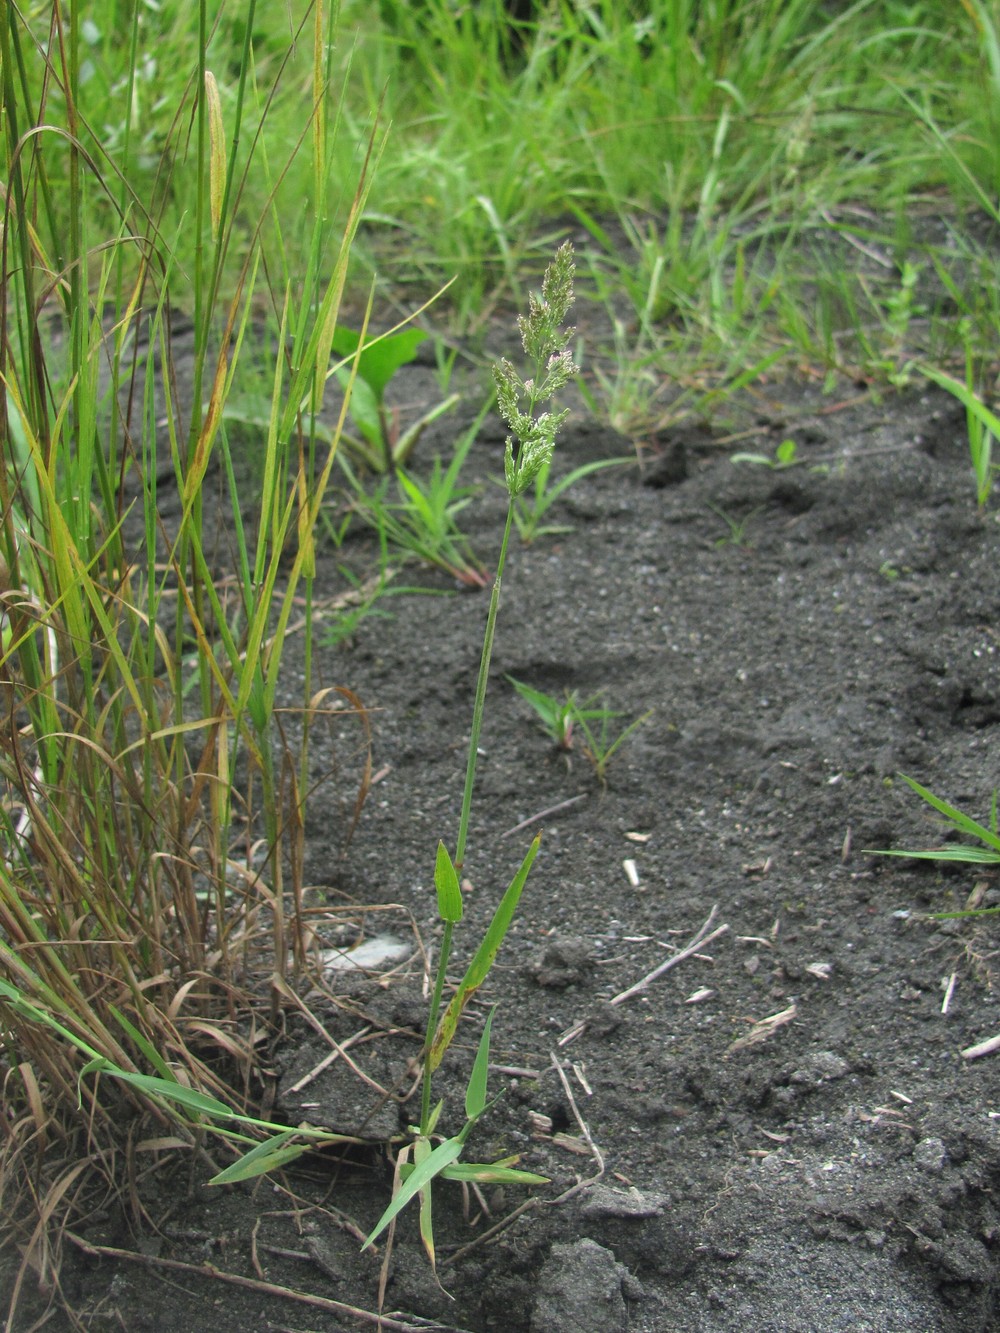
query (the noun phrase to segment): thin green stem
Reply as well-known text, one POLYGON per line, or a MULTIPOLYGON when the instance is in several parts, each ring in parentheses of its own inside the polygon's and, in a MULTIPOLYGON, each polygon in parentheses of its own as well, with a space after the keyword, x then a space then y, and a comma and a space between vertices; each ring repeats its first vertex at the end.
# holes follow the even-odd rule
MULTIPOLYGON (((508 508, 488 613, 478 677, 468 751, 466 774, 454 863, 456 871, 461 873, 467 841, 480 739, 492 652, 500 601, 500 590, 514 516, 514 503, 512 498, 508 508)), ((424 1050, 424 1070, 422 1094, 421 1134, 428 1132, 431 1107, 431 1047, 437 1029, 444 984, 451 951, 453 922, 445 922, 432 999, 429 1011, 424 1050)))
POLYGON ((459 874, 463 867, 471 810, 472 796, 478 757, 478 749, 488 684, 488 678, 499 606, 501 585, 513 521, 514 508, 513 499, 508 506, 503 536, 491 595, 477 685, 468 753, 465 783, 454 864, 459 874))
POLYGON ((421 1136, 429 1133, 431 1110, 431 1075, 430 1058, 433 1040, 436 1032, 448 962, 450 954, 454 927, 454 922, 446 921, 444 925, 440 955, 429 1013, 427 1032, 425 1038, 420 1127, 421 1136))

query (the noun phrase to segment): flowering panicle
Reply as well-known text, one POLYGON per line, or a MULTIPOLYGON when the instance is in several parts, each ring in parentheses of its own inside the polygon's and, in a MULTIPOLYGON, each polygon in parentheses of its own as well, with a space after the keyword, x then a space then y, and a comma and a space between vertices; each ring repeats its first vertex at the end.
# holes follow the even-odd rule
POLYGON ((541 296, 529 295, 529 315, 518 317, 518 324, 525 353, 535 370, 533 378, 522 380, 509 360, 503 358, 494 368, 499 413, 511 431, 505 446, 505 480, 511 499, 521 494, 551 460, 557 432, 569 411, 535 413, 538 406, 553 397, 579 370, 567 346, 575 329, 560 328, 573 302, 573 278, 575 270, 572 244, 566 241, 559 249, 544 275, 541 296))

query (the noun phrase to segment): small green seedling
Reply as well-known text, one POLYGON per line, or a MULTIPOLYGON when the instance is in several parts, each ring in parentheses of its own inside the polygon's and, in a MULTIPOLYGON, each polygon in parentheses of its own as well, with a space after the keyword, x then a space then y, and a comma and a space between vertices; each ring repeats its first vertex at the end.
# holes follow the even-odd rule
POLYGON ((590 708, 589 704, 581 704, 575 691, 567 691, 562 700, 535 689, 507 675, 507 678, 521 697, 533 708, 541 721, 543 729, 559 749, 569 752, 573 747, 574 726, 584 718, 596 720, 604 716, 607 710, 590 708))
POLYGON ((969 448, 975 477, 977 502, 981 510, 985 507, 993 487, 995 474, 1000 468, 992 459, 993 442, 1000 439, 1000 420, 975 393, 970 355, 968 348, 965 383, 933 367, 925 365, 919 366, 920 372, 947 391, 965 407, 969 448))
MULTIPOLYGON (((989 827, 979 823, 905 774, 899 774, 918 796, 944 817, 952 829, 976 840, 983 845, 951 844, 925 850, 881 849, 867 849, 869 854, 931 860, 941 862, 994 866, 1000 866, 1000 829, 998 825, 998 793, 993 792, 989 827)), ((981 911, 965 911, 933 914, 940 918, 996 914, 1000 909, 988 908, 981 911)))
POLYGON ((776 471, 791 468, 801 462, 798 453, 798 447, 796 442, 790 438, 782 441, 777 447, 773 456, 759 453, 745 452, 733 454, 729 460, 733 463, 746 463, 769 468, 776 471))
POLYGON ((562 700, 539 691, 508 675, 507 679, 517 692, 535 710, 545 732, 559 749, 569 752, 572 748, 574 723, 577 700, 575 692, 567 692, 562 700))
POLYGON ((716 539, 714 544, 718 549, 728 545, 743 547, 747 545, 747 528, 751 520, 759 512, 759 508, 754 508, 741 519, 737 519, 721 508, 708 501, 708 506, 726 525, 728 532, 724 535, 716 539))
POLYGON ((546 733, 560 749, 569 752, 573 747, 574 730, 578 729, 584 736, 583 753, 593 765, 598 778, 604 783, 608 763, 621 744, 651 715, 652 710, 633 722, 615 737, 611 735, 611 723, 623 714, 604 707, 594 707, 594 699, 581 703, 575 692, 567 692, 563 701, 534 689, 508 675, 507 677, 518 693, 536 711, 546 733))
POLYGON ((649 710, 616 734, 611 724, 624 714, 608 709, 602 709, 590 713, 583 711, 578 712, 576 719, 584 736, 583 753, 593 766, 597 777, 603 786, 606 780, 606 771, 611 759, 621 746, 652 714, 653 710, 649 710))
MULTIPOLYGON (((450 394, 401 433, 398 413, 390 413, 384 402, 385 390, 397 370, 415 359, 418 349, 428 336, 421 330, 411 328, 367 340, 358 354, 361 332, 338 326, 333 339, 332 350, 356 368, 348 413, 361 438, 349 440, 354 453, 372 470, 385 473, 405 464, 424 429, 432 422, 451 409, 459 400, 459 394, 450 394)), ((338 377, 345 388, 349 378, 349 367, 345 365, 338 370, 338 377)))

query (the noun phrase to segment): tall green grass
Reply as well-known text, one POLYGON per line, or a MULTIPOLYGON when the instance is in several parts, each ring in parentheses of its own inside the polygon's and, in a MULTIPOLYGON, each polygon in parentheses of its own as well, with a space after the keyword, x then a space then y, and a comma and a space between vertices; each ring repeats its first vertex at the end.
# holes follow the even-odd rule
MULTIPOLYGON (((320 3, 307 9, 294 54, 308 57, 296 137, 269 134, 267 111, 281 84, 262 79, 254 42, 255 4, 241 10, 242 44, 216 23, 202 0, 185 24, 154 11, 170 50, 148 45, 151 10, 71 5, 0 15, 3 208, 0 439, 0 981, 9 1000, 0 1013, 0 1063, 6 1112, 0 1119, 0 1198, 7 1215, 35 1210, 28 1258, 48 1283, 56 1265, 49 1228, 87 1200, 81 1161, 112 1190, 125 1187, 125 1143, 150 1159, 204 1143, 204 1106, 183 1088, 248 1109, 258 1087, 254 1012, 288 1003, 306 964, 301 869, 310 730, 325 706, 312 674, 313 529, 328 486, 346 408, 331 431, 318 428, 350 256, 382 141, 376 129, 359 145, 351 182, 330 186, 339 134, 335 23, 320 3), (259 494, 249 522, 228 437, 226 403, 256 367, 255 326, 266 316, 276 332, 259 494), (279 720, 279 676, 291 618, 305 606, 300 748, 288 751, 279 720), (316 201, 307 232, 285 230, 286 179, 303 157, 316 201), (219 516, 206 513, 204 490, 209 474, 221 476, 230 548, 221 571, 213 559, 219 516), (176 81, 177 101, 144 120, 155 82, 144 77, 153 50, 176 81), (188 389, 178 391, 172 328, 180 309, 194 319, 188 389), (181 1085, 182 1096, 163 1100, 145 1076, 181 1085), (106 141, 101 128, 113 100, 122 119, 106 141)), ((269 77, 291 74, 274 58, 269 77)))

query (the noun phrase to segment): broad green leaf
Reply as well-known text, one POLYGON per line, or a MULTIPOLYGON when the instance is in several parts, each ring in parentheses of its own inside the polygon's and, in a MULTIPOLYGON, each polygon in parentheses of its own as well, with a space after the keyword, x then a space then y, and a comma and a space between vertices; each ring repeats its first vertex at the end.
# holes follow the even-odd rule
POLYGON ((222 1185, 253 1178, 269 1172, 302 1155, 310 1145, 300 1143, 288 1145, 288 1141, 298 1131, 291 1129, 281 1132, 259 1144, 228 1167, 209 1180, 209 1185, 222 1185))
POLYGON ((442 1169, 458 1159, 464 1146, 456 1137, 444 1141, 410 1174, 365 1241, 362 1250, 370 1246, 398 1214, 442 1169))
POLYGON ((495 1012, 495 1005, 488 1014, 467 1088, 465 1103, 467 1119, 471 1122, 478 1118, 484 1111, 487 1103, 489 1049, 492 1023, 495 1012))
POLYGON ((777 447, 775 455, 778 463, 784 466, 790 466, 795 462, 797 454, 797 443, 791 439, 785 439, 777 447))
POLYGON ((457 923, 461 921, 463 913, 463 905, 459 878, 449 853, 443 841, 439 841, 436 858, 435 873, 439 915, 443 921, 457 923))
POLYGON ((504 894, 481 944, 469 965, 464 977, 446 1010, 433 1041, 429 1058, 430 1070, 434 1071, 439 1065, 455 1034, 460 1016, 467 1001, 486 978, 513 918, 532 864, 539 849, 541 835, 537 834, 533 841, 521 865, 504 894))
MULTIPOLYGON (((397 333, 383 336, 367 343, 358 360, 358 374, 370 387, 380 403, 386 387, 400 367, 413 361, 420 345, 428 337, 422 330, 410 328, 397 333)), ((360 338, 359 332, 341 326, 337 328, 333 340, 333 350, 342 357, 350 356, 357 348, 360 338)))
MULTIPOLYGON (((383 433, 378 400, 372 388, 360 377, 355 378, 351 390, 349 409, 351 419, 369 444, 381 450, 383 446, 383 433)), ((349 377, 346 371, 341 371, 338 377, 345 391, 349 377)))

